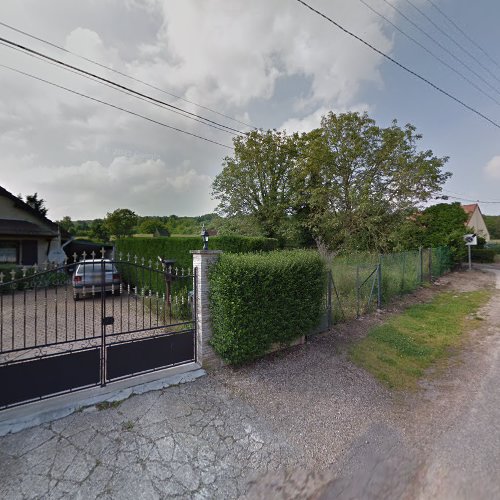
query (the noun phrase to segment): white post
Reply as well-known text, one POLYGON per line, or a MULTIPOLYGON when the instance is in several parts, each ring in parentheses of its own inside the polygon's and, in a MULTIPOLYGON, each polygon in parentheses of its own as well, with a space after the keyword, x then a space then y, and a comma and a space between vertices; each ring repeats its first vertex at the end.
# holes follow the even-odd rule
POLYGON ((221 359, 213 350, 209 343, 212 336, 212 331, 209 304, 209 286, 208 273, 210 266, 217 262, 222 251, 218 250, 195 250, 190 252, 193 256, 193 273, 196 278, 194 285, 196 301, 195 307, 196 337, 196 355, 197 361, 204 369, 215 369, 220 367, 224 364, 221 359))
POLYGON ((472 270, 471 252, 471 246, 469 243, 468 248, 468 259, 469 267, 469 271, 472 270))

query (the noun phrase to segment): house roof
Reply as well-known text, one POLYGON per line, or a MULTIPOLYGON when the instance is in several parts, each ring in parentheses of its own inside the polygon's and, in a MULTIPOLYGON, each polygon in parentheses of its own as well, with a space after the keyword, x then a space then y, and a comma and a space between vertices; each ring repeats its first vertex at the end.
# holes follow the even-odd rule
POLYGON ((468 214, 471 215, 475 210, 478 206, 477 202, 473 204, 470 204, 462 205, 463 210, 468 214))
POLYGON ((39 220, 52 229, 57 233, 59 229, 58 225, 39 213, 38 211, 34 209, 26 203, 8 191, 4 188, 0 186, 0 196, 3 196, 13 201, 15 207, 23 210, 38 218, 39 220))
POLYGON ((465 211, 468 216, 468 220, 469 222, 476 209, 477 208, 479 208, 478 204, 476 203, 472 204, 470 204, 462 205, 463 210, 465 211))
POLYGON ((48 236, 53 237, 57 235, 57 230, 50 230, 42 227, 32 222, 22 220, 6 219, 0 219, 0 235, 5 236, 48 236))

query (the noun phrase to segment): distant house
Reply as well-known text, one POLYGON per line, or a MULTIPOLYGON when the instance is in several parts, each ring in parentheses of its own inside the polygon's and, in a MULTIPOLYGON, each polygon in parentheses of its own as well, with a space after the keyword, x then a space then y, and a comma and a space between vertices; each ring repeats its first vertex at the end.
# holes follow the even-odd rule
POLYGON ((154 237, 169 237, 170 235, 170 231, 169 233, 168 229, 162 228, 156 228, 154 233, 153 234, 154 237))
POLYGON ((5 263, 23 265, 41 264, 49 260, 49 254, 61 253, 60 236, 58 225, 43 216, 16 196, 0 186, 0 264, 5 263))
POLYGON ((471 227, 477 235, 483 237, 486 241, 490 241, 490 235, 484 220, 478 204, 472 204, 462 205, 463 210, 465 211, 468 216, 468 219, 466 223, 466 227, 471 227))

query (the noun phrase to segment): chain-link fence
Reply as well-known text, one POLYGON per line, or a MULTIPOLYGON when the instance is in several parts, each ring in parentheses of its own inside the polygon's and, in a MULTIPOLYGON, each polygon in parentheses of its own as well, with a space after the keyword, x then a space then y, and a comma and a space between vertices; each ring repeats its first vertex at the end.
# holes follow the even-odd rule
POLYGON ((390 302, 393 298, 410 292, 440 276, 450 269, 451 263, 450 251, 446 246, 436 248, 424 248, 414 251, 381 255, 369 254, 358 254, 334 258, 330 266, 326 305, 327 312, 323 326, 330 326, 338 322, 356 318, 368 314, 390 302))

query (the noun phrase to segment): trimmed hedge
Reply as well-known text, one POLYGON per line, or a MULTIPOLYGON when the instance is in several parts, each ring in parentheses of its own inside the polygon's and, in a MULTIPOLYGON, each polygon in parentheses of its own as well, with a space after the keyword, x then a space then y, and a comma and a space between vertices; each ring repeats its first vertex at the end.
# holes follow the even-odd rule
MULTIPOLYGON (((118 258, 120 251, 124 257, 128 254, 132 256, 136 255, 140 258, 144 257, 146 261, 150 259, 156 263, 158 255, 166 259, 172 259, 176 260, 176 267, 185 269, 192 268, 192 257, 189 250, 196 250, 202 248, 202 242, 201 237, 171 237, 167 238, 132 238, 118 239, 115 243, 118 258)), ((278 240, 269 238, 257 237, 229 236, 219 236, 209 238, 209 248, 212 249, 222 250, 229 253, 240 253, 264 251, 270 251, 275 250, 278 246, 278 240)))
POLYGON ((492 263, 495 261, 495 257, 496 253, 494 249, 489 249, 471 248, 471 255, 472 261, 480 263, 492 263))
POLYGON ((211 343, 217 353, 229 364, 239 364, 253 360, 267 353, 274 343, 288 344, 297 338, 309 332, 320 322, 325 303, 326 267, 318 253, 313 251, 299 250, 269 252, 265 254, 223 254, 217 263, 210 269, 210 305, 212 318, 213 334, 211 343))

